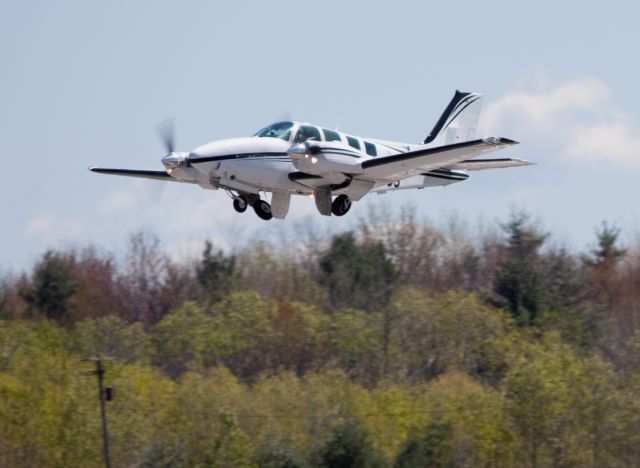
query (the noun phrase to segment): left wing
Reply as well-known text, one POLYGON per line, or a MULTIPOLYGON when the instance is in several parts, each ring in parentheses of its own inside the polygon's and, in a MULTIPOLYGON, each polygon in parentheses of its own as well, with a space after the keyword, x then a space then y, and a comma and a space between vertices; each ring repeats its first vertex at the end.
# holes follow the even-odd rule
POLYGON ((361 163, 363 174, 357 177, 363 179, 380 179, 397 180, 444 167, 452 167, 456 164, 486 153, 495 151, 519 143, 510 139, 498 137, 489 137, 481 139, 435 147, 431 147, 394 155, 369 159, 361 163))
POLYGON ((119 169, 91 167, 89 167, 90 171, 103 174, 124 176, 157 180, 179 182, 184 182, 172 177, 165 171, 141 170, 119 169))

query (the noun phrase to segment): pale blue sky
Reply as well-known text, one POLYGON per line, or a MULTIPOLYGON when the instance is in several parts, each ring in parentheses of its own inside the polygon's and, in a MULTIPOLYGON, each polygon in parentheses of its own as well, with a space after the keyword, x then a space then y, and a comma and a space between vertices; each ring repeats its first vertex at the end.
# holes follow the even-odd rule
MULTIPOLYGON (((394 207, 413 202, 421 214, 437 221, 453 211, 465 219, 502 220, 513 206, 528 209, 564 242, 581 249, 593 239, 593 228, 605 219, 619 224, 629 236, 640 229, 638 212, 640 161, 639 67, 637 58, 639 9, 637 2, 538 1, 534 2, 332 2, 129 2, 114 1, 0 2, 0 132, 4 165, 0 194, 4 202, 0 248, 0 271, 25 269, 44 249, 94 242, 108 249, 120 249, 129 233, 138 228, 155 229, 168 249, 181 252, 209 237, 226 246, 239 236, 247 242, 260 237, 265 224, 250 212, 237 216, 224 193, 205 191, 190 185, 170 184, 156 201, 158 182, 103 176, 87 172, 90 165, 161 170, 162 149, 153 126, 168 116, 176 117, 178 149, 186 151, 213 139, 248 135, 288 111, 296 118, 366 136, 412 142, 423 139, 456 89, 485 93, 484 133, 519 139, 523 144, 500 155, 536 160, 539 166, 473 174, 468 181, 450 187, 370 197, 394 207)), ((307 198, 295 202, 286 222, 269 221, 271 234, 312 217, 320 227, 347 228, 366 208, 358 203, 344 219, 321 219, 307 198)))

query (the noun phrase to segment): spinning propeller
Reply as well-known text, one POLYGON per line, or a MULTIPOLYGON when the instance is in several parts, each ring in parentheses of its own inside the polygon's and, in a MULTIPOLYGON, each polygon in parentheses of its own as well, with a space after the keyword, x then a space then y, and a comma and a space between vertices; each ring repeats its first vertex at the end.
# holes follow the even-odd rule
POLYGON ((173 118, 169 118, 161 122, 156 126, 156 130, 168 154, 162 158, 161 162, 164 165, 168 172, 181 166, 186 162, 186 158, 184 154, 175 151, 175 126, 173 118))

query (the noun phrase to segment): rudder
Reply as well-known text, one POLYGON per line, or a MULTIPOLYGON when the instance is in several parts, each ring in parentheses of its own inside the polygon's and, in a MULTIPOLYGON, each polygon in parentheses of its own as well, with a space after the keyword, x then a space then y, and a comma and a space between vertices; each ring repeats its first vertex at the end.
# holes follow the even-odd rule
POLYGON ((482 101, 482 94, 463 92, 456 90, 455 94, 443 113, 438 120, 432 130, 422 143, 427 144, 436 143, 436 145, 443 145, 472 140, 475 136, 478 125, 482 101))

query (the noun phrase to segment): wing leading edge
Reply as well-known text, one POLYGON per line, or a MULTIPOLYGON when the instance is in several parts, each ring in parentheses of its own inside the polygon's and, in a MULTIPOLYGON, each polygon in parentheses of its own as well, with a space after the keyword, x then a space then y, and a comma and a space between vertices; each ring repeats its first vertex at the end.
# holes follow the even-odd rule
POLYGON ((89 170, 93 172, 104 174, 124 176, 167 181, 182 182, 181 181, 172 177, 166 171, 141 170, 119 169, 108 168, 90 167, 89 170))

